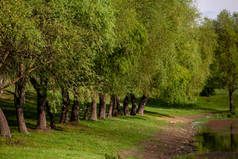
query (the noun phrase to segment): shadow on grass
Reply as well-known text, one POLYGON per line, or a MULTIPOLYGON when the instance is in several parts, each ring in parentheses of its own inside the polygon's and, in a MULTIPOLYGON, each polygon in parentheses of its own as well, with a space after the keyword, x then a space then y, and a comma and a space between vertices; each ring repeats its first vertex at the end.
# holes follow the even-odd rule
POLYGON ((144 113, 151 116, 160 117, 172 117, 174 116, 169 116, 171 115, 161 113, 155 112, 144 110, 144 113))
MULTIPOLYGON (((195 104, 175 104, 169 103, 161 99, 150 98, 148 102, 147 107, 156 108, 172 109, 191 110, 204 110, 209 112, 210 113, 224 113, 224 111, 221 111, 215 108, 202 108, 195 104)), ((36 95, 34 91, 27 91, 26 94, 26 102, 24 105, 24 114, 26 123, 28 128, 33 129, 35 129, 36 125, 37 112, 36 105, 36 95)), ((10 126, 11 126, 15 129, 16 126, 17 128, 16 113, 15 107, 14 105, 13 92, 7 91, 3 94, 5 94, 7 98, 1 99, 0 100, 0 105, 4 112, 6 116, 10 126)), ((172 117, 168 114, 162 113, 155 111, 149 110, 145 110, 145 114, 148 115, 158 117, 172 117)), ((139 120, 145 120, 149 117, 144 116, 140 116, 138 115, 136 116, 122 116, 121 118, 125 120, 134 120, 132 119, 139 120)), ((85 105, 81 104, 80 115, 80 119, 83 120, 85 105)), ((55 118, 56 124, 59 120, 60 116, 60 111, 55 114, 55 118)), ((62 131, 62 130, 59 126, 58 130, 57 128, 54 130, 62 131)), ((49 122, 49 119, 46 120, 49 122)), ((107 106, 108 108, 108 103, 107 106)), ((47 117, 48 119, 48 114, 47 117)))

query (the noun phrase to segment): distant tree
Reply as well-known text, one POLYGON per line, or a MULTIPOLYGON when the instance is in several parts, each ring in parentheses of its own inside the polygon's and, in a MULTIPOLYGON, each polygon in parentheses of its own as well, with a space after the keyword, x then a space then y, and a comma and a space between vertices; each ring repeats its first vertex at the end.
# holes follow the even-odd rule
POLYGON ((201 70, 204 70, 201 72, 203 76, 204 75, 205 75, 206 81, 205 85, 201 93, 199 94, 202 96, 210 96, 215 94, 215 91, 216 85, 214 81, 215 81, 215 77, 213 77, 214 67, 214 58, 215 52, 217 45, 217 36, 213 25, 213 21, 206 18, 205 18, 199 28, 199 48, 201 55, 202 60, 201 70))
POLYGON ((237 90, 238 86, 238 13, 235 13, 231 14, 228 10, 224 10, 218 15, 217 20, 214 21, 214 25, 216 33, 218 36, 218 44, 216 49, 215 60, 214 62, 216 66, 215 73, 215 77, 221 81, 219 82, 221 86, 228 89, 229 93, 229 98, 230 112, 234 112, 235 108, 233 96, 234 92, 237 90))
POLYGON ((157 1, 153 0, 147 1, 140 0, 135 2, 137 7, 137 11, 140 17, 140 18, 146 29, 149 37, 149 41, 140 59, 140 67, 138 73, 139 77, 137 79, 138 87, 142 95, 141 102, 137 111, 138 113, 143 115, 144 108, 148 99, 148 96, 153 96, 162 98, 168 102, 187 102, 194 99, 200 92, 207 78, 211 60, 210 55, 203 57, 199 44, 200 40, 200 35, 199 26, 196 19, 200 17, 191 0, 184 0, 178 1, 174 0, 168 1, 157 1), (205 61, 209 65, 202 65, 205 61), (199 69, 200 67, 204 67, 204 69, 199 69))

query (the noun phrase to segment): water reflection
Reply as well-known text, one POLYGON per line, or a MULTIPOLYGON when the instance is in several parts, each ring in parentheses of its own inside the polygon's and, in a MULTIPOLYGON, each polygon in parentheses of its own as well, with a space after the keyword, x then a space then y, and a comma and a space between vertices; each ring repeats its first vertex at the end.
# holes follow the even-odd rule
POLYGON ((200 131, 196 137, 195 137, 198 142, 198 154, 196 158, 201 159, 231 159, 235 158, 238 159, 238 121, 234 120, 213 120, 215 121, 210 121, 207 126, 200 131))

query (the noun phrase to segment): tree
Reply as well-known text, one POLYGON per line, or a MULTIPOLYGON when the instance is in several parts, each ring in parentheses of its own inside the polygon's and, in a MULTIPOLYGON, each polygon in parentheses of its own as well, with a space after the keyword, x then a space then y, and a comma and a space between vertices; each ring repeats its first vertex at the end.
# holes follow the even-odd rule
POLYGON ((4 137, 11 138, 11 135, 7 120, 6 119, 4 114, 1 108, 0 109, 0 135, 4 137))
MULTIPOLYGON (((143 51, 145 45, 147 41, 147 34, 145 28, 139 20, 134 3, 134 1, 124 0, 113 0, 113 6, 115 14, 116 19, 115 32, 115 45, 112 53, 108 55, 104 61, 103 69, 105 73, 104 76, 106 80, 104 84, 103 91, 111 95, 111 100, 109 110, 109 117, 112 109, 112 115, 114 116, 121 115, 120 96, 124 96, 129 93, 137 93, 137 86, 135 82, 137 77, 138 72, 139 60, 138 62, 139 57, 143 51)), ((129 111, 128 104, 126 104, 125 107, 127 115, 129 111)))
POLYGON ((214 23, 215 30, 218 37, 217 43, 218 43, 216 50, 215 57, 215 61, 216 69, 215 76, 221 81, 220 83, 223 87, 228 89, 229 94, 229 98, 230 112, 234 112, 235 108, 235 107, 233 99, 233 95, 234 91, 238 88, 238 38, 238 13, 234 13, 232 14, 226 10, 223 10, 218 16, 214 23))
MULTIPOLYGON (((24 132, 22 133, 28 134, 28 132, 24 119, 23 106, 25 102, 25 91, 27 79, 25 77, 19 80, 19 81, 15 83, 15 87, 14 102, 16 109, 17 120, 18 124, 18 128, 19 132, 24 132)), ((24 68, 23 69, 23 64, 20 64, 18 69, 19 75, 20 76, 22 75, 24 68)))
POLYGON ((215 93, 215 88, 220 84, 215 84, 218 82, 214 82, 216 78, 214 75, 215 67, 214 58, 215 52, 217 45, 217 36, 213 25, 213 21, 206 18, 205 18, 199 28, 199 47, 201 54, 202 61, 202 65, 200 67, 201 70, 204 70, 200 73, 204 76, 205 74, 206 82, 206 83, 201 93, 199 94, 202 96, 207 96, 214 95, 215 93))
POLYGON ((6 82, 1 84, 0 89, 6 88, 11 85, 15 84, 15 104, 16 108, 19 131, 26 133, 28 133, 26 127, 24 120, 23 109, 25 94, 26 77, 32 72, 36 70, 44 65, 50 61, 46 61, 41 57, 45 55, 39 51, 44 45, 44 43, 41 36, 41 32, 37 28, 36 24, 31 18, 33 14, 32 8, 28 7, 26 1, 19 1, 17 2, 9 0, 11 1, 1 1, 0 4, 1 11, 0 12, 0 28, 1 32, 0 43, 1 60, 0 67, 1 75, 5 76, 7 80, 6 82), (39 65, 35 65, 36 62, 39 65))
POLYGON ((130 114, 128 104, 129 106, 129 95, 126 95, 126 96, 123 102, 123 111, 125 116, 129 116, 130 114))
POLYGON ((40 51, 44 56, 44 60, 51 61, 51 65, 47 65, 37 70, 31 77, 31 82, 35 89, 37 94, 37 129, 47 129, 46 118, 46 107, 48 102, 47 99, 47 93, 50 79, 49 72, 49 68, 53 67, 54 63, 55 63, 64 56, 66 52, 66 48, 69 46, 66 42, 68 39, 70 34, 68 25, 66 22, 66 18, 67 14, 65 14, 65 5, 66 1, 59 1, 61 2, 51 1, 40 0, 36 1, 27 1, 29 6, 30 4, 33 8, 33 14, 32 18, 35 22, 38 29, 41 31, 45 45, 40 51))
POLYGON ((100 100, 98 101, 100 101, 99 106, 100 109, 99 114, 100 119, 105 119, 106 117, 106 95, 104 94, 100 94, 99 96, 100 100))
POLYGON ((79 113, 80 105, 80 101, 79 92, 78 94, 79 90, 76 88, 74 88, 74 99, 72 108, 70 120, 72 122, 76 122, 76 124, 79 120, 79 113))

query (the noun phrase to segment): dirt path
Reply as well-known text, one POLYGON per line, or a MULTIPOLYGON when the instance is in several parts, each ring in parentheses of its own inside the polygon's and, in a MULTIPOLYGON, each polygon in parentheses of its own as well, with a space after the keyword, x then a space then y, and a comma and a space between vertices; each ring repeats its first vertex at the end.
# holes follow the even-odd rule
POLYGON ((200 116, 178 117, 161 117, 156 119, 161 120, 163 120, 169 122, 169 123, 166 127, 162 127, 162 130, 159 131, 158 134, 146 141, 141 143, 142 149, 138 150, 124 152, 120 152, 120 155, 124 158, 130 156, 134 156, 135 158, 148 159, 171 159, 175 157, 193 152, 195 147, 192 145, 193 141, 191 137, 196 133, 195 127, 194 129, 192 122, 197 119, 208 116, 209 115, 200 115, 200 116))

